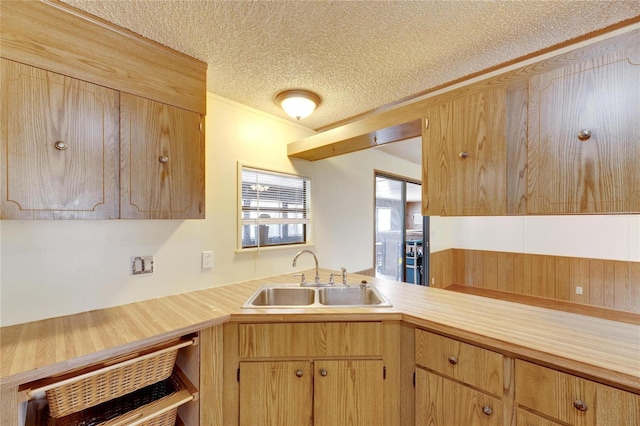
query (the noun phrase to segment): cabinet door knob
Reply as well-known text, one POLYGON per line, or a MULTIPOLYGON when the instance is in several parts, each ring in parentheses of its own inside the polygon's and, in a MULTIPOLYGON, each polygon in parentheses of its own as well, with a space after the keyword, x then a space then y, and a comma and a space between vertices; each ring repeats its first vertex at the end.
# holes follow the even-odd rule
POLYGON ((160 156, 159 159, 160 163, 164 164, 168 163, 169 159, 167 156, 160 156))
POLYGON ((592 134, 591 130, 587 129, 583 129, 578 132, 578 138, 580 141, 584 141, 588 140, 591 136, 592 134))
POLYGON ((455 365, 459 362, 458 361, 457 357, 451 356, 448 357, 448 361, 451 365, 455 365))
POLYGON ((326 369, 320 369, 319 371, 321 376, 325 377, 325 375, 326 377, 328 373, 326 369))
POLYGON ((482 407, 482 410, 485 415, 490 416, 493 414, 493 411, 491 407, 485 405, 485 406, 482 407))
POLYGON ((296 377, 303 377, 303 371, 299 369, 295 372, 296 377))
POLYGON ((587 411, 587 405, 581 400, 575 400, 573 403, 573 405, 577 410, 582 411, 587 411))
POLYGON ((468 153, 465 151, 463 151, 459 153, 459 157, 462 159, 466 159, 468 157, 468 153))
POLYGON ((62 151, 67 149, 68 147, 68 146, 65 142, 61 141, 56 141, 54 145, 55 148, 62 151))

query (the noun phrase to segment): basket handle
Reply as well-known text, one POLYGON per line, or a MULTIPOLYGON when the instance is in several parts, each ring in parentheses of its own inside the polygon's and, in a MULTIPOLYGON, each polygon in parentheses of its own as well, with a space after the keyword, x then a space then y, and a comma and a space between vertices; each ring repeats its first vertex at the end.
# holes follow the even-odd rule
POLYGON ((141 418, 143 415, 143 413, 141 412, 129 417, 127 417, 111 425, 112 426, 120 426, 128 423, 135 419, 141 418))
POLYGON ((57 382, 42 386, 38 388, 27 390, 26 394, 28 399, 32 398, 34 394, 44 392, 51 389, 69 384, 88 378, 111 371, 112 370, 132 364, 136 362, 157 356, 164 353, 174 351, 195 344, 196 339, 193 339, 181 342, 175 345, 138 357, 134 358, 118 363, 109 365, 105 367, 76 376, 57 382))
POLYGON ((123 419, 114 419, 101 424, 111 426, 122 426, 126 424, 128 426, 139 426, 148 423, 152 420, 158 418, 164 414, 171 411, 188 402, 194 400, 194 398, 187 389, 181 389, 177 393, 158 400, 153 404, 153 408, 144 406, 139 408, 140 412, 128 416, 125 414, 123 419))

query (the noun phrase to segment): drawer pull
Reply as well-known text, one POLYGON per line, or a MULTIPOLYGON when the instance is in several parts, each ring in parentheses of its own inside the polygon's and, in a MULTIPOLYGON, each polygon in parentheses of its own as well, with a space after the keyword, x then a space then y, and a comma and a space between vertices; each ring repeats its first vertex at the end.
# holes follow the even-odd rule
POLYGON ((493 414, 493 411, 491 407, 485 405, 485 406, 482 407, 482 410, 485 415, 490 416, 493 414))
POLYGON ((325 375, 326 377, 328 373, 326 369, 320 369, 319 371, 321 376, 325 377, 325 375))
POLYGON ((575 400, 573 403, 573 405, 577 410, 582 411, 587 411, 587 405, 581 400, 575 400))
POLYGON ((295 372, 296 377, 303 377, 303 371, 299 369, 295 372))
POLYGON ((159 162, 163 164, 165 164, 169 162, 169 158, 168 157, 163 155, 159 157, 159 162))
POLYGON ((458 154, 459 158, 464 159, 468 158, 468 152, 464 151, 463 151, 458 154))
POLYGON ((459 362, 458 361, 457 357, 451 356, 448 357, 448 361, 451 365, 455 365, 459 362))

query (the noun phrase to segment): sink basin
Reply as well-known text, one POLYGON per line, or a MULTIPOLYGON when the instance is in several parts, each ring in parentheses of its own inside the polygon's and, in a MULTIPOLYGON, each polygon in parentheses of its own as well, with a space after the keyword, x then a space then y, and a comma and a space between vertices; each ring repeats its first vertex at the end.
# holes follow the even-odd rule
POLYGON ((263 288, 251 299, 251 304, 255 306, 304 306, 313 304, 315 301, 315 291, 309 288, 295 287, 291 287, 281 288, 277 287, 275 288, 263 288))
POLYGON ((358 287, 343 287, 323 288, 319 290, 319 302, 324 305, 330 305, 334 306, 339 305, 343 306, 364 305, 379 305, 383 302, 376 292, 370 287, 364 288, 358 287))
POLYGON ((260 287, 242 306, 242 308, 314 308, 347 307, 388 307, 392 306, 385 297, 372 286, 362 287, 358 285, 352 285, 348 286, 336 285, 332 287, 301 287, 297 284, 265 285, 260 287))

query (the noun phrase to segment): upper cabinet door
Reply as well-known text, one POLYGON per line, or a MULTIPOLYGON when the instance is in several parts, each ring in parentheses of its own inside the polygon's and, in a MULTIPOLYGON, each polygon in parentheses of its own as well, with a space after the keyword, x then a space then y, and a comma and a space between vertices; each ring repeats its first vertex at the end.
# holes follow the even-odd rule
POLYGON ((122 93, 120 102, 121 138, 120 156, 121 160, 121 218, 140 219, 195 219, 204 218, 205 213, 204 208, 204 143, 202 118, 200 114, 128 94, 122 93))
POLYGON ((118 217, 118 92, 65 76, 7 60, 1 58, 0 163, 2 172, 0 195, 1 219, 112 219, 118 217))
POLYGON ((530 79, 528 150, 528 193, 527 212, 531 214, 572 213, 640 212, 640 47, 636 47, 537 76, 530 79))
POLYGON ((506 193, 506 88, 496 88, 471 95, 428 109, 423 132, 423 215, 505 215, 507 210, 506 193))

